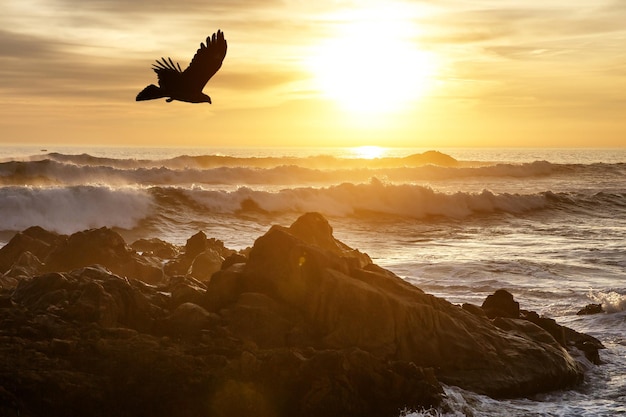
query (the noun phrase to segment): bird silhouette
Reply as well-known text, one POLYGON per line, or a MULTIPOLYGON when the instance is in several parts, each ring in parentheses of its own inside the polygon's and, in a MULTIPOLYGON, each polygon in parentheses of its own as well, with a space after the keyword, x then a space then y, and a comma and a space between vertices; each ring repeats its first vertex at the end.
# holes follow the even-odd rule
POLYGON ((203 42, 187 68, 183 71, 178 63, 174 63, 171 58, 157 60, 152 68, 157 74, 159 86, 152 84, 143 89, 136 97, 136 101, 152 100, 167 97, 166 101, 171 102, 175 100, 192 103, 212 102, 210 97, 202 92, 209 79, 219 70, 226 55, 227 45, 223 32, 219 30, 211 36, 207 37, 205 46, 203 42))

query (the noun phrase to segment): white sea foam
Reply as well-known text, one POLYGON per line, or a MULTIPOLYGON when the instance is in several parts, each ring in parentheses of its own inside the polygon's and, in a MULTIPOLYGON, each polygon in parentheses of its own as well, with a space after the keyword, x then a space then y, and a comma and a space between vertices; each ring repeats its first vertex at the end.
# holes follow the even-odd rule
POLYGON ((601 304, 603 309, 607 313, 614 313, 626 311, 626 294, 621 294, 617 292, 613 291, 593 291, 593 290, 589 292, 588 297, 596 303, 601 304))
POLYGON ((402 216, 412 218, 422 218, 432 216, 441 216, 453 218, 462 218, 479 213, 491 213, 499 211, 510 213, 521 213, 547 207, 548 201, 543 194, 524 195, 508 194, 495 194, 487 190, 477 193, 458 192, 454 193, 442 193, 425 186, 406 184, 398 185, 385 183, 375 179, 368 183, 356 184, 348 183, 327 187, 306 187, 288 188, 277 191, 256 190, 249 187, 241 187, 234 191, 213 190, 197 187, 184 191, 187 196, 212 212, 221 213, 235 213, 246 209, 246 203, 253 202, 253 207, 262 211, 274 213, 315 211, 332 216, 347 216, 362 213, 375 213, 402 216))
POLYGON ((114 189, 107 187, 82 186, 78 187, 39 188, 35 187, 7 187, 0 189, 0 230, 10 230, 19 231, 35 225, 61 233, 71 233, 81 230, 102 226, 117 227, 129 229, 136 226, 140 220, 148 215, 152 207, 152 199, 146 192, 135 189, 114 189))

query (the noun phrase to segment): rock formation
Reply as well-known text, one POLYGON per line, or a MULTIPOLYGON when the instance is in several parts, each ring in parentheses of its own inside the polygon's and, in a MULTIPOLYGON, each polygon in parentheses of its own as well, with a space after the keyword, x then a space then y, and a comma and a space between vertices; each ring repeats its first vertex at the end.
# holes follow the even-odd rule
POLYGON ((499 291, 482 306, 457 306, 426 293, 372 262, 368 256, 333 238, 331 226, 321 215, 309 212, 289 227, 274 226, 247 251, 239 254, 198 232, 180 249, 161 241, 145 240, 128 246, 116 232, 104 227, 64 237, 35 227, 20 233, 0 251, 0 358, 0 400, 6 399, 2 413, 26 416, 261 416, 398 416, 400 410, 440 406, 443 392, 439 381, 491 396, 518 396, 567 387, 582 380, 582 368, 567 350, 593 344, 593 340, 520 308, 510 293, 499 291))

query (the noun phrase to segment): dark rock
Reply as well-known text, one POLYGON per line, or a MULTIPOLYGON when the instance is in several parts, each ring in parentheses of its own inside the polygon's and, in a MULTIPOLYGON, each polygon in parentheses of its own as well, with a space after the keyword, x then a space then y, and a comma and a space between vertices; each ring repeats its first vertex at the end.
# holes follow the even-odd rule
POLYGON ((221 266, 221 269, 224 270, 235 264, 248 262, 247 261, 247 257, 244 255, 239 253, 235 253, 225 258, 221 266))
POLYGON ((191 265, 190 275, 195 278, 201 281, 209 281, 214 273, 220 270, 224 260, 218 252, 210 248, 198 254, 194 259, 191 265))
POLYGON ((592 336, 578 332, 568 327, 562 326, 568 347, 574 347, 583 352, 585 357, 591 362, 597 365, 604 363, 600 358, 599 351, 606 348, 605 347, 600 340, 592 336))
POLYGON ((5 277, 24 278, 36 275, 43 271, 44 267, 43 263, 33 254, 29 251, 23 251, 19 256, 8 271, 5 273, 5 277))
POLYGON ((545 330, 552 335, 555 340, 563 347, 567 347, 566 339, 565 336, 564 327, 556 323, 554 319, 546 317, 541 317, 535 312, 521 310, 521 317, 529 321, 534 323, 545 330))
POLYGON ((210 313, 200 306, 193 303, 183 303, 176 308, 173 312, 160 323, 158 331, 176 337, 193 337, 198 336, 202 329, 207 329, 216 324, 220 321, 219 317, 214 314, 210 313))
POLYGON ((155 309, 151 302, 142 294, 140 282, 119 277, 103 269, 93 268, 84 268, 68 273, 50 273, 22 281, 18 285, 13 294, 13 301, 35 312, 54 312, 57 316, 82 323, 96 323, 103 327, 125 326, 144 331, 151 329, 154 319, 155 309))
POLYGON ((271 348, 278 348, 293 345, 290 340, 290 335, 296 324, 302 321, 302 317, 296 311, 278 303, 266 295, 258 293, 243 293, 238 298, 236 303, 220 311, 220 315, 226 320, 229 329, 236 337, 254 342, 259 347, 264 349, 271 348))
POLYGON ((161 282, 164 278, 161 266, 157 260, 140 256, 130 248, 119 234, 108 228, 104 227, 99 229, 92 229, 72 234, 68 239, 57 246, 48 256, 45 260, 45 270, 50 271, 70 271, 74 269, 95 265, 101 265, 118 275, 130 277, 154 284, 161 282))
MULTIPOLYGON (((370 267, 369 257, 349 248, 332 237, 332 230, 319 215, 310 214, 301 217, 291 228, 273 227, 255 242, 240 278, 234 279, 240 291, 261 293, 298 312, 309 325, 309 334, 318 334, 318 346, 330 349, 357 347, 378 357, 385 357, 437 369, 437 377, 445 382, 478 392, 499 396, 523 395, 573 384, 581 380, 582 372, 574 359, 562 348, 529 335, 521 337, 498 329, 487 319, 476 316, 443 300, 426 294, 389 272, 370 267), (515 351, 516 361, 507 361, 511 351, 515 351), (537 360, 537 355, 546 361, 537 360)), ((518 306, 509 293, 499 293, 496 299, 503 298, 506 306, 518 306)))
POLYGON ((184 276, 178 275, 171 278, 166 290, 168 290, 171 294, 170 309, 176 309, 180 304, 187 303, 202 304, 204 300, 206 291, 206 285, 190 276, 184 276))
POLYGON ((0 290, 9 290, 15 288, 19 282, 17 278, 14 277, 9 274, 5 274, 7 275, 0 275, 0 290))
POLYGON ((0 273, 6 272, 24 252, 29 252, 40 260, 45 259, 52 250, 60 243, 66 239, 66 236, 47 231, 38 226, 33 226, 15 235, 4 247, 0 248, 0 273))
POLYGON ((463 305, 462 303, 462 308, 472 314, 481 317, 487 317, 487 316, 484 310, 479 306, 469 303, 464 303, 463 305))
POLYGON ((126 245, 123 238, 119 234, 108 228, 104 227, 99 229, 92 229, 75 233, 73 234, 62 244, 55 248, 45 260, 48 270, 53 271, 69 271, 74 269, 91 265, 100 264, 110 267, 128 263, 132 260, 132 249, 126 245))
POLYGON ((243 291, 244 280, 242 272, 246 264, 235 264, 228 269, 218 271, 212 276, 211 280, 207 285, 207 290, 202 305, 210 311, 216 312, 230 304, 234 303, 243 291))
POLYGON ((131 244, 132 249, 138 252, 142 252, 144 254, 150 254, 162 259, 172 259, 176 257, 179 253, 178 249, 173 245, 169 243, 159 239, 155 238, 149 239, 139 239, 131 244))
POLYGON ((597 314, 605 312, 604 311, 602 304, 596 304, 592 303, 587 305, 577 312, 577 315, 590 315, 597 314))
POLYGON ((207 249, 208 244, 208 240, 206 234, 200 231, 194 235, 187 240, 185 247, 185 256, 191 259, 195 258, 199 254, 207 249))
POLYGON ((403 408, 418 410, 438 406, 441 401, 442 388, 430 370, 426 370, 409 363, 393 362, 383 360, 357 348, 338 350, 271 349, 258 354, 244 352, 238 360, 231 362, 230 377, 221 382, 212 395, 210 412, 212 416, 241 416, 254 415, 301 416, 396 417, 403 408))
POLYGON ((519 303, 515 301, 512 294, 505 290, 501 289, 495 291, 494 294, 487 296, 481 307, 489 318, 501 317, 514 318, 520 318, 520 312, 519 303))
MULTIPOLYGON (((275 226, 257 240, 242 262, 233 262, 214 273, 205 284, 191 275, 194 268, 200 270, 201 255, 209 250, 223 258, 233 255, 218 241, 197 235, 190 239, 185 252, 169 262, 164 271, 185 270, 160 281, 140 280, 137 265, 147 261, 149 266, 164 261, 153 253, 140 256, 109 229, 88 230, 55 243, 45 257, 47 273, 21 277, 10 297, 0 298, 0 398, 8 402, 3 411, 31 417, 96 416, 208 417, 241 415, 322 417, 330 415, 372 417, 398 416, 401 409, 418 410, 440 405, 443 391, 439 381, 491 396, 519 396, 566 387, 580 381, 583 370, 562 345, 593 354, 602 344, 589 337, 558 326, 554 321, 522 311, 509 293, 494 296, 505 315, 490 320, 477 305, 460 307, 421 291, 396 275, 372 263, 370 257, 336 240, 327 221, 317 213, 303 215, 289 228, 275 226)), ((34 252, 23 246, 16 253, 34 252)))

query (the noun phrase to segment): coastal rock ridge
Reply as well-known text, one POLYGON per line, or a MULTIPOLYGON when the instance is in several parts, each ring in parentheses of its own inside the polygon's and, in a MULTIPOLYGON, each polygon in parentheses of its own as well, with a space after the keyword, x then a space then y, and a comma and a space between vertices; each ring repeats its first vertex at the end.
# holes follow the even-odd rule
POLYGON ((583 379, 580 351, 591 361, 599 363, 600 341, 557 324, 554 320, 523 310, 508 291, 497 291, 480 306, 467 304, 460 306, 428 294, 373 262, 369 256, 336 239, 328 221, 318 213, 305 213, 289 227, 273 226, 246 251, 234 251, 199 231, 181 248, 157 239, 142 239, 129 246, 118 233, 108 228, 87 230, 67 236, 32 227, 16 234, 0 251, 0 397, 0 414, 27 416, 259 416, 398 416, 401 410, 418 410, 444 406, 442 383, 494 397, 517 397, 573 386, 583 379))

